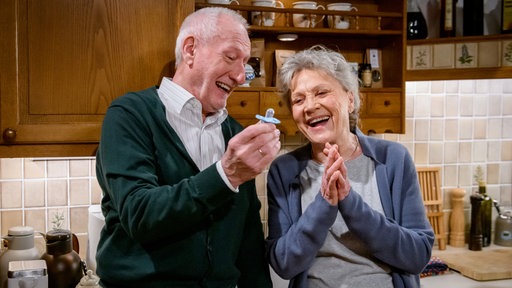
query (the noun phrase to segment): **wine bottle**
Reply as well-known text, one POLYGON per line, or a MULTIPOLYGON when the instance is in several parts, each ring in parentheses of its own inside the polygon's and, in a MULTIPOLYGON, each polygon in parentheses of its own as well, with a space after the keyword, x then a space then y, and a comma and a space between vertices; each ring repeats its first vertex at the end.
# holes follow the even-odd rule
POLYGON ((483 0, 464 0, 463 9, 463 36, 476 36, 483 35, 483 13, 484 9, 483 0))
POLYGON ((470 196, 471 210, 471 220, 469 240, 469 250, 478 251, 482 250, 483 243, 481 214, 481 206, 483 199, 482 195, 478 193, 474 193, 470 196))
POLYGON ((426 21, 423 15, 420 10, 416 0, 408 0, 407 21, 407 40, 425 39, 428 35, 428 30, 426 21))
POLYGON ((480 211, 481 215, 482 229, 482 243, 483 247, 490 246, 491 242, 492 217, 492 210, 493 202, 491 198, 487 195, 486 190, 486 184, 483 180, 479 182, 478 192, 483 198, 480 211))
POLYGON ((501 25, 501 32, 504 33, 512 33, 512 0, 502 0, 502 7, 501 12, 502 10, 501 25))
POLYGON ((440 29, 440 37, 455 37, 455 31, 456 9, 456 4, 457 0, 441 0, 441 6, 440 29))

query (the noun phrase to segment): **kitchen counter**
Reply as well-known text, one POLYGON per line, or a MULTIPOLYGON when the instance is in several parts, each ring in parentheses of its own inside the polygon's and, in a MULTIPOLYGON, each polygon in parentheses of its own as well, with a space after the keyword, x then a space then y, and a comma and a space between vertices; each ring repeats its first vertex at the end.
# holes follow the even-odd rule
MULTIPOLYGON (((420 282, 422 288, 494 288, 508 288, 512 287, 512 279, 477 281, 465 276, 454 270, 448 270, 445 274, 421 278, 420 282)), ((433 251, 431 255, 439 257, 442 261, 443 255, 452 254, 457 254, 469 252, 468 247, 454 247, 447 245, 445 250, 437 250, 437 246, 433 251)), ((493 245, 483 248, 487 250, 500 249, 512 249, 512 247, 508 247, 493 245)))
MULTIPOLYGON (((463 275, 453 270, 449 270, 445 274, 434 276, 425 277, 420 279, 421 288, 512 288, 512 279, 485 281, 477 281, 463 275)), ((432 255, 440 258, 447 253, 463 253, 468 251, 467 247, 458 248, 447 245, 447 250, 437 250, 437 245, 434 249, 432 255)), ((282 279, 271 269, 271 274, 274 285, 277 288, 284 288, 288 287, 288 281, 282 279)), ((486 247, 483 249, 512 249, 512 247, 507 247, 492 245, 490 247, 486 247)))
POLYGON ((512 279, 501 280, 483 281, 477 281, 462 275, 457 272, 453 271, 446 272, 446 274, 421 278, 420 282, 421 284, 421 288, 508 288, 512 287, 512 279))

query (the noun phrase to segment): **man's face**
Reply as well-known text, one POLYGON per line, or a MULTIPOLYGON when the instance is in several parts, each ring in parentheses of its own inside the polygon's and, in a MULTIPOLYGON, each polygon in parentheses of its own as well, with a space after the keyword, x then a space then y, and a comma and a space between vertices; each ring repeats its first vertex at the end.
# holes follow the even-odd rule
POLYGON ((215 38, 207 43, 201 43, 196 47, 192 69, 192 92, 199 100, 202 104, 203 114, 213 113, 225 107, 228 97, 234 88, 245 82, 245 66, 250 56, 251 48, 251 44, 246 32, 241 25, 232 25, 225 29, 226 33, 221 37, 215 38))

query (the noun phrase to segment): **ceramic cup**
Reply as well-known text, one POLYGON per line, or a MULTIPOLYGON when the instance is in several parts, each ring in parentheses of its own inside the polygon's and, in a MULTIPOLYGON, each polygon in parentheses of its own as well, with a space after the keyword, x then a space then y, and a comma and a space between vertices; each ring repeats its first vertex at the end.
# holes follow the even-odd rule
MULTIPOLYGON (((348 29, 350 26, 350 18, 352 17, 337 15, 329 15, 328 18, 328 24, 330 28, 339 29, 348 29)), ((327 5, 327 9, 329 10, 344 11, 357 11, 356 7, 351 6, 351 3, 332 3, 327 5)))
POLYGON ((224 5, 235 4, 239 5, 239 2, 236 0, 208 0, 206 1, 210 4, 222 4, 224 5))
MULTIPOLYGON (((313 28, 324 19, 325 15, 323 15, 318 19, 317 15, 311 14, 293 14, 293 23, 294 27, 313 28)), ((293 3, 293 9, 305 9, 316 10, 320 9, 325 10, 325 8, 323 5, 319 5, 314 1, 301 1, 293 3)))
POLYGON ((245 64, 244 69, 245 67, 245 82, 242 84, 238 86, 243 87, 249 87, 251 82, 251 81, 255 79, 256 75, 254 68, 249 64, 245 64))
MULTIPOLYGON (((251 12, 251 21, 252 25, 261 26, 273 26, 276 18, 275 12, 251 12)), ((253 6, 269 7, 273 7, 284 8, 284 4, 280 1, 268 0, 256 0, 251 2, 253 6)), ((277 17, 278 17, 282 14, 280 12, 277 17)))

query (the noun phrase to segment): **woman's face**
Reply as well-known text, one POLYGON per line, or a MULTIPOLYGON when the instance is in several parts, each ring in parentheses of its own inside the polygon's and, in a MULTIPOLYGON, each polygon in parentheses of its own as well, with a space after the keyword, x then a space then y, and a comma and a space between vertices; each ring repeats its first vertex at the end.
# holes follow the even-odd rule
POLYGON ((335 79, 324 72, 319 70, 302 70, 294 75, 291 82, 291 108, 293 118, 299 129, 312 144, 339 143, 349 130, 349 114, 354 108, 354 98, 352 93, 348 93, 342 85, 335 79))

